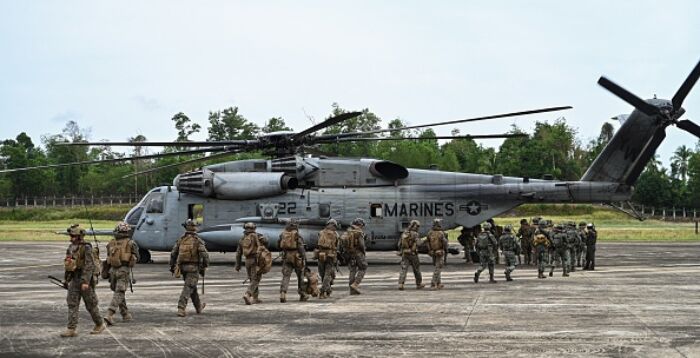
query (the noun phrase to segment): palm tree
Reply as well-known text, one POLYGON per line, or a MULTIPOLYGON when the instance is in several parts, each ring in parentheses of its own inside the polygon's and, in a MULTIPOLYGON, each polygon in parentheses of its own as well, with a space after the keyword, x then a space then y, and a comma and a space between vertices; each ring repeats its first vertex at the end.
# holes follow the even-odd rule
POLYGON ((687 179, 688 169, 688 162, 692 154, 693 154, 691 150, 684 145, 678 147, 671 159, 672 165, 676 170, 679 175, 684 183, 687 179))

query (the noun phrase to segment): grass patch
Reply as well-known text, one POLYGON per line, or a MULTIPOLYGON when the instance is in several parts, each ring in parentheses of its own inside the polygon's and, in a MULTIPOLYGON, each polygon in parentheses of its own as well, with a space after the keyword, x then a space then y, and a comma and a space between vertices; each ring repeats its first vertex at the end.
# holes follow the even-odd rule
MULTIPOLYGON (((58 234, 55 232, 64 232, 72 224, 76 222, 75 220, 54 220, 50 221, 0 221, 0 241, 68 241, 67 235, 58 234)), ((96 230, 112 230, 117 222, 109 220, 93 220, 93 225, 96 230)), ((88 220, 79 222, 83 228, 89 229, 89 225, 88 220)), ((98 241, 103 241, 108 238, 104 236, 98 236, 98 241)))
POLYGON ((118 221, 123 219, 128 211, 133 206, 129 205, 115 205, 113 206, 92 206, 87 208, 78 206, 74 207, 46 208, 6 208, 0 209, 0 221, 45 221, 68 220, 76 220, 87 221, 89 217, 93 220, 109 220, 118 221))

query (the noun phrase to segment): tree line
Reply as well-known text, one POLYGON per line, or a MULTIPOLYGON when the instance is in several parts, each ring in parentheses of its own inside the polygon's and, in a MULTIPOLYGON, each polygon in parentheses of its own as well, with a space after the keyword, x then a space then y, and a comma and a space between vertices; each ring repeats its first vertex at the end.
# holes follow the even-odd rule
MULTIPOLYGON (((498 149, 485 146, 467 138, 438 141, 433 130, 400 130, 407 124, 398 118, 388 121, 386 129, 395 129, 385 136, 398 140, 348 142, 321 145, 318 151, 351 157, 369 157, 390 160, 411 168, 439 168, 440 170, 536 178, 549 174, 560 180, 578 180, 615 133, 611 123, 604 123, 597 138, 585 141, 577 137, 577 130, 569 125, 563 116, 552 122, 536 122, 534 132, 524 137, 505 139, 498 149), (403 137, 418 137, 423 140, 399 140, 403 137)), ((15 198, 39 196, 68 196, 141 194, 155 186, 169 184, 178 173, 194 169, 209 162, 170 167, 143 175, 127 177, 132 173, 196 158, 199 155, 182 155, 154 159, 56 168, 0 174, 0 198, 15 198)), ((108 145, 88 147, 78 146, 62 146, 57 144, 89 140, 88 132, 73 121, 69 121, 61 133, 42 136, 37 143, 24 132, 13 138, 4 140, 0 146, 0 168, 7 169, 61 163, 121 158, 149 154, 149 147, 139 146, 117 151, 108 145)), ((700 142, 695 149, 679 146, 670 160, 670 168, 665 168, 655 156, 638 179, 633 200, 639 204, 656 207, 700 207, 700 142)), ((177 133, 172 145, 164 148, 165 153, 186 149, 176 143, 189 141, 192 136, 205 130, 209 141, 252 139, 262 133, 291 130, 282 117, 269 118, 262 127, 244 117, 237 107, 231 107, 209 113, 206 129, 180 111, 170 119, 177 133)), ((361 115, 325 129, 325 133, 343 133, 382 129, 382 119, 368 109, 363 109, 361 115)), ((233 154, 218 161, 256 158, 265 158, 262 153, 233 154)), ((334 102, 330 116, 346 113, 344 109, 334 102)), ((127 140, 136 143, 148 140, 142 135, 135 135, 127 140)), ((518 127, 513 125, 509 133, 525 133, 518 127)), ((464 135, 454 128, 452 135, 464 135)))

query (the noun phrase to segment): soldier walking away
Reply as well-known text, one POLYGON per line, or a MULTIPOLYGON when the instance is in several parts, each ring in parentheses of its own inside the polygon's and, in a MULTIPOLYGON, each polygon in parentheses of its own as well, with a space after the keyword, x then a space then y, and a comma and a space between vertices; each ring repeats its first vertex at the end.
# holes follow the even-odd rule
POLYGON ((578 226, 579 246, 577 252, 576 263, 577 267, 582 267, 583 263, 585 259, 586 251, 586 238, 587 240, 586 223, 581 221, 578 226))
POLYGON ((114 325, 114 316, 118 309, 122 317, 122 321, 130 321, 132 316, 128 309, 126 302, 125 295, 127 287, 133 283, 132 270, 135 264, 139 259, 139 248, 135 241, 131 240, 129 235, 130 229, 128 223, 120 222, 114 229, 114 239, 109 242, 107 246, 107 258, 105 263, 110 267, 109 272, 110 289, 114 292, 113 297, 106 316, 103 318, 108 325, 114 325))
POLYGON ((535 260, 538 266, 538 279, 543 279, 547 277, 544 274, 545 267, 547 260, 547 255, 549 250, 550 242, 548 238, 548 232, 544 228, 544 224, 541 224, 535 232, 533 242, 533 246, 535 250, 535 260))
POLYGON ((476 248, 478 251, 480 262, 480 266, 476 271, 474 277, 474 282, 478 283, 480 274, 488 267, 490 279, 489 283, 494 283, 498 282, 494 278, 494 253, 497 249, 498 244, 496 239, 491 232, 491 225, 487 222, 483 224, 483 231, 480 232, 476 239, 476 248))
POLYGON ((441 289, 445 286, 441 282, 441 273, 445 265, 447 256, 448 242, 447 234, 443 230, 441 226, 442 219, 434 219, 432 228, 427 235, 428 254, 432 257, 433 263, 435 267, 431 282, 431 289, 441 289))
POLYGON ((268 243, 266 238, 256 232, 256 225, 251 222, 244 223, 244 235, 237 248, 235 269, 238 273, 241 267, 241 263, 245 257, 245 267, 249 285, 243 297, 244 302, 248 305, 262 303, 259 297, 259 285, 264 271, 262 259, 261 255, 267 250, 268 243))
POLYGON ((420 261, 418 255, 419 236, 418 231, 421 224, 416 220, 412 220, 407 229, 403 232, 399 241, 398 249, 402 259, 401 262, 401 269, 399 277, 399 290, 403 290, 406 277, 409 265, 412 267, 417 289, 421 289, 426 286, 422 283, 422 275, 420 269, 420 261))
POLYGON ((586 230, 587 231, 586 240, 586 261, 584 266, 584 270, 595 270, 595 257, 597 238, 597 232, 593 224, 589 223, 586 230))
POLYGON ((78 224, 75 224, 66 230, 70 236, 70 244, 66 251, 64 262, 64 268, 65 272, 64 277, 67 289, 68 322, 66 331, 61 333, 61 337, 75 337, 79 314, 78 314, 81 298, 95 325, 90 334, 100 334, 106 327, 98 308, 98 299, 95 293, 95 285, 97 284, 96 259, 93 254, 93 248, 89 243, 84 241, 84 237, 86 233, 84 229, 80 228, 78 224))
POLYGON ((520 219, 520 227, 516 235, 520 240, 521 250, 524 256, 523 261, 524 264, 529 265, 533 262, 532 245, 533 238, 534 232, 534 227, 530 226, 527 219, 520 219))
POLYGON ((334 272, 337 262, 337 256, 339 236, 336 230, 337 228, 337 222, 333 219, 329 219, 326 224, 325 228, 319 232, 318 238, 318 271, 322 284, 319 295, 319 299, 329 298, 332 292, 331 287, 334 272))
POLYGON ((576 228, 576 223, 572 221, 567 223, 565 230, 566 231, 567 243, 569 254, 569 272, 575 272, 576 265, 575 260, 577 256, 577 251, 581 243, 579 234, 576 228))
POLYGON ((365 257, 366 251, 364 239, 365 235, 363 231, 365 224, 364 219, 357 218, 352 221, 351 225, 341 238, 341 241, 344 252, 348 256, 349 275, 350 295, 360 295, 359 286, 366 272, 368 265, 365 257))
POLYGON ((551 239, 554 249, 552 258, 550 260, 550 268, 549 277, 553 276, 553 272, 557 265, 557 263, 561 264, 564 278, 569 276, 568 270, 570 266, 569 257, 569 253, 567 241, 567 235, 562 224, 556 225, 553 233, 551 239))
POLYGON ((504 273, 507 281, 512 281, 511 273, 515 270, 517 264, 516 259, 516 255, 518 255, 520 251, 516 238, 512 235, 512 225, 508 225, 504 228, 504 232, 499 239, 499 245, 503 253, 505 262, 505 269, 504 273))
MULTIPOLYGON (((490 225, 490 229, 489 229, 493 237, 497 239, 498 238, 502 235, 503 231, 503 227, 495 224, 494 219, 492 218, 488 218, 486 222, 490 225)), ((500 256, 499 252, 498 247, 495 247, 493 252, 495 264, 500 264, 500 256)))
POLYGON ((464 250, 464 258, 468 264, 473 262, 471 255, 474 250, 474 238, 475 234, 473 228, 469 228, 463 227, 459 236, 458 237, 458 242, 463 246, 464 250))
POLYGON ((298 225, 295 219, 290 219, 279 237, 279 247, 283 253, 283 257, 282 278, 280 286, 280 303, 286 303, 286 296, 292 271, 294 271, 297 277, 297 291, 300 297, 299 301, 307 301, 309 297, 307 294, 303 274, 306 261, 304 242, 298 231, 298 225))
POLYGON ((185 229, 185 233, 182 237, 178 239, 171 252, 170 261, 170 270, 177 278, 182 277, 184 282, 183 288, 179 298, 177 315, 185 318, 188 299, 191 299, 197 313, 201 313, 207 304, 200 301, 197 286, 200 275, 204 276, 209 263, 209 256, 204 243, 196 234, 197 226, 196 222, 192 219, 188 219, 182 224, 185 229))

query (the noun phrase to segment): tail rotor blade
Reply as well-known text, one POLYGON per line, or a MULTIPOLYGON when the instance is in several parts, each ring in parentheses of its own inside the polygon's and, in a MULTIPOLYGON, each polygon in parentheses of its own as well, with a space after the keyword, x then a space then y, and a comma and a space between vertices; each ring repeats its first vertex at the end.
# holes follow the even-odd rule
POLYGON ((684 100, 688 94, 700 77, 700 60, 693 70, 675 94, 672 99, 673 106, 676 111, 681 108, 682 104, 684 100))
POLYGON ((681 120, 675 125, 680 128, 694 135, 699 138, 700 138, 700 126, 689 120, 681 120))
POLYGON ((649 116, 653 116, 659 113, 658 108, 648 103, 605 77, 600 77, 598 84, 633 106, 638 110, 644 113, 649 116))

